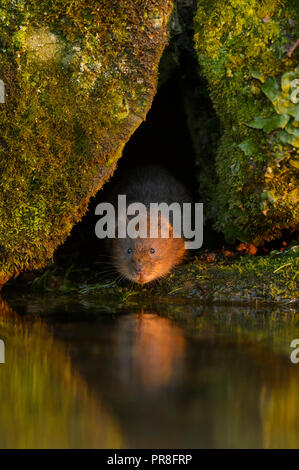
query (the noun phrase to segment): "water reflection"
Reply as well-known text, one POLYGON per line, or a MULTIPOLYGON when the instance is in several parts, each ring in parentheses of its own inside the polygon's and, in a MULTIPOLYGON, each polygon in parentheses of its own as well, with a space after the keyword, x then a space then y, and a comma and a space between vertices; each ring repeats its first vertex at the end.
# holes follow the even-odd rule
POLYGON ((193 448, 286 447, 297 448, 299 444, 299 365, 292 364, 289 359, 289 340, 299 336, 298 320, 294 314, 275 312, 255 312, 229 307, 163 306, 147 307, 103 313, 99 305, 82 306, 78 303, 54 303, 46 309, 38 301, 23 305, 23 316, 18 315, 3 303, 0 306, 0 336, 7 344, 7 363, 0 366, 1 387, 0 398, 0 447, 70 447, 193 448))
POLYGON ((179 375, 181 375, 184 361, 186 342, 182 329, 173 324, 167 319, 154 314, 142 313, 133 317, 122 316, 119 320, 116 331, 115 336, 114 348, 117 353, 117 369, 120 374, 119 378, 123 383, 127 383, 131 380, 138 382, 139 386, 151 393, 156 389, 167 386, 169 383, 177 380, 179 375))
POLYGON ((101 405, 96 396, 90 392, 87 385, 73 368, 65 344, 55 340, 44 322, 37 318, 31 319, 21 318, 1 300, 0 303, 0 338, 4 340, 6 352, 6 363, 0 365, 0 448, 73 448, 96 447, 109 448, 114 445, 121 446, 121 437, 117 426, 114 420, 101 405))

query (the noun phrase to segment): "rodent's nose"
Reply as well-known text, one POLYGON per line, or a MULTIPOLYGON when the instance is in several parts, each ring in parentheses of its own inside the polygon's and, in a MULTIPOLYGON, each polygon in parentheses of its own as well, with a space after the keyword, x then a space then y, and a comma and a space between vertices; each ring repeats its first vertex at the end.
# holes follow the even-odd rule
POLYGON ((142 265, 141 264, 137 264, 135 267, 136 274, 141 275, 139 274, 143 274, 144 270, 142 265))
POLYGON ((136 276, 136 282, 141 283, 139 284, 144 284, 145 282, 145 271, 141 269, 140 270, 135 272, 137 273, 136 276))
POLYGON ((139 280, 137 281, 142 283, 144 276, 145 272, 142 266, 137 266, 135 269, 136 277, 139 280))

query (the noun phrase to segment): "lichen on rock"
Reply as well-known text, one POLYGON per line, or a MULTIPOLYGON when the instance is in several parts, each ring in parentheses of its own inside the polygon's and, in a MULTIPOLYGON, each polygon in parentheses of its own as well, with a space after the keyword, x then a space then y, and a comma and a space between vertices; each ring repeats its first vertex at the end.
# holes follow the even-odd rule
POLYGON ((145 117, 156 91, 158 63, 167 41, 167 24, 173 5, 171 0, 104 0, 100 2, 77 0, 69 4, 64 1, 2 0, 0 8, 0 62, 1 78, 5 85, 5 103, 0 105, 0 189, 0 286, 13 276, 24 270, 42 267, 49 261, 58 245, 64 242, 74 225, 85 213, 89 200, 112 174, 126 142, 145 117))

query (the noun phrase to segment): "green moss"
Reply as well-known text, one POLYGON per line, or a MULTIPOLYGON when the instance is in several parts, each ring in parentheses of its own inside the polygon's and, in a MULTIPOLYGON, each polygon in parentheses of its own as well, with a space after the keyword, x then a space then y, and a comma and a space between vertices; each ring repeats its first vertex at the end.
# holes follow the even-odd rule
POLYGON ((216 155, 214 189, 211 193, 215 226, 218 230, 223 232, 229 241, 240 240, 253 242, 257 245, 279 236, 284 229, 292 230, 298 227, 298 202, 296 169, 292 162, 298 158, 298 148, 291 139, 283 142, 277 138, 277 127, 285 124, 281 120, 268 122, 268 128, 253 129, 246 125, 258 117, 267 119, 273 115, 273 105, 262 89, 263 85, 256 77, 277 77, 277 84, 285 72, 294 70, 299 61, 299 49, 295 50, 291 58, 287 58, 289 43, 295 43, 299 33, 299 8, 295 0, 266 0, 262 2, 249 0, 234 0, 209 2, 205 0, 199 0, 197 14, 195 18, 195 45, 202 72, 208 81, 210 93, 214 106, 223 126, 223 133, 216 155))
POLYGON ((291 250, 284 254, 280 253, 269 256, 259 256, 255 257, 248 255, 232 261, 225 260, 214 263, 208 263, 201 261, 196 261, 177 271, 170 280, 170 292, 174 295, 186 295, 208 301, 216 301, 283 302, 296 304, 298 289, 298 271, 299 263, 298 254, 291 250))
POLYGON ((167 39, 167 22, 172 9, 172 1, 106 0, 99 2, 77 0, 69 4, 61 0, 22 1, 14 2, 3 0, 0 7, 0 68, 6 91, 6 102, 0 106, 0 173, 1 177, 0 218, 0 286, 12 276, 24 270, 44 266, 51 258, 56 247, 64 241, 73 226, 84 215, 90 197, 96 193, 113 172, 124 145, 146 115, 156 90, 158 63, 167 39))
POLYGON ((24 288, 28 291, 37 295, 48 293, 86 300, 93 297, 106 309, 139 306, 157 300, 164 302, 170 299, 176 304, 191 302, 209 303, 226 302, 273 303, 280 305, 293 306, 294 309, 298 307, 298 295, 299 249, 298 245, 293 245, 283 252, 275 251, 266 256, 255 256, 249 255, 230 258, 220 257, 216 262, 209 262, 205 259, 198 258, 177 268, 163 279, 143 287, 126 282, 118 283, 114 281, 115 275, 110 277, 92 268, 79 268, 72 264, 68 269, 54 265, 40 273, 30 274, 28 279, 26 274, 15 281, 8 283, 6 293, 20 291, 24 288))

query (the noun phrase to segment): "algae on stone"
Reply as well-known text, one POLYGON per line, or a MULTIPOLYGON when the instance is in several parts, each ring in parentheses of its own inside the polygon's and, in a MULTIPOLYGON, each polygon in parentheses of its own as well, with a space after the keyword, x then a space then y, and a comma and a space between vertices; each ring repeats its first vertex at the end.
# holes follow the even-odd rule
MULTIPOLYGON (((211 194, 216 229, 223 232, 229 241, 239 240, 252 242, 257 245, 281 235, 285 229, 291 231, 298 227, 298 177, 296 173, 299 151, 296 141, 298 130, 298 116, 293 109, 282 107, 282 101, 275 103, 275 97, 271 100, 271 90, 267 92, 267 84, 277 88, 277 94, 282 79, 282 92, 289 95, 288 102, 290 106, 291 95, 298 86, 296 81, 287 91, 286 76, 295 78, 299 57, 299 47, 288 58, 288 52, 299 36, 299 8, 297 0, 242 0, 216 1, 198 0, 198 8, 195 20, 195 46, 202 73, 207 79, 213 104, 222 124, 223 132, 216 155, 214 189, 211 194), (292 122, 285 117, 289 110, 292 114, 292 122)), ((205 163, 203 154, 200 158, 205 163)))
POLYGON ((86 213, 89 200, 112 174, 126 142, 144 118, 151 104, 157 86, 157 66, 167 40, 167 25, 172 9, 172 0, 104 0, 100 2, 78 0, 70 3, 61 0, 21 1, 2 0, 0 8, 0 78, 5 84, 5 103, 0 105, 0 258, 0 286, 19 272, 44 266, 51 258, 58 245, 64 242, 74 224, 86 213))

